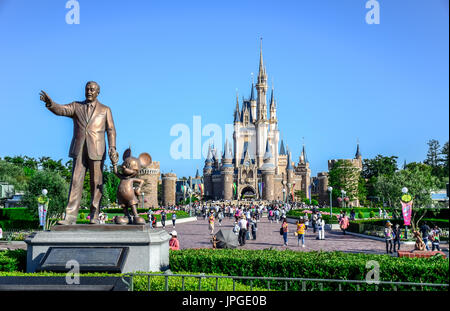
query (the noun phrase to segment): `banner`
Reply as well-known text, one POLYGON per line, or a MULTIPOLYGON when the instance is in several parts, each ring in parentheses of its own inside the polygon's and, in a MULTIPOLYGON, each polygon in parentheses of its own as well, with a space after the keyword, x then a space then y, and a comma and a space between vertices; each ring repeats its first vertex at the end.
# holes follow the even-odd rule
POLYGON ((402 207, 402 212, 404 220, 404 225, 408 226, 411 224, 411 220, 412 208, 413 201, 412 200, 408 202, 405 202, 401 201, 402 207))
POLYGON ((236 196, 237 187, 236 183, 233 183, 234 196, 235 194, 236 196))
POLYGON ((263 187, 264 183, 262 182, 260 182, 259 185, 260 198, 262 198, 263 194, 263 187))
POLYGON ((204 190, 204 185, 203 184, 199 184, 200 191, 202 196, 203 196, 204 190))
POLYGON ((37 200, 38 202, 38 208, 39 220, 40 226, 45 227, 46 217, 49 201, 48 197, 42 195, 40 196, 39 196, 37 200))

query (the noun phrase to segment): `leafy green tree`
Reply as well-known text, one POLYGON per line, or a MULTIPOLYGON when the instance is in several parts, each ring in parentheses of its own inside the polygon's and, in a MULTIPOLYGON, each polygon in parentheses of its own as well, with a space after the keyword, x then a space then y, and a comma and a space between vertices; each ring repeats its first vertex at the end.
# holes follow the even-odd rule
POLYGON ((350 161, 346 160, 339 160, 334 163, 333 167, 329 170, 329 183, 333 188, 332 195, 334 200, 341 196, 341 190, 346 191, 346 196, 352 201, 358 198, 358 182, 360 175, 359 169, 354 166, 350 161))
POLYGON ((43 189, 47 189, 48 193, 47 195, 50 199, 47 214, 47 218, 61 218, 66 206, 67 202, 69 185, 58 173, 50 170, 40 170, 32 177, 28 184, 28 186, 24 196, 23 203, 29 208, 34 210, 37 216, 38 212, 37 208, 38 206, 37 198, 41 194, 43 189))
POLYGON ((6 182, 13 185, 16 191, 23 191, 26 189, 28 181, 30 177, 26 175, 24 171, 21 167, 17 165, 12 162, 4 160, 0 160, 0 181, 6 182))
POLYGON ((398 156, 392 156, 388 157, 380 155, 378 155, 373 159, 363 159, 363 169, 361 174, 364 178, 369 179, 372 177, 377 177, 383 175, 388 175, 392 176, 397 170, 397 162, 398 156))
POLYGON ((449 141, 447 141, 443 146, 441 150, 440 155, 439 163, 443 170, 443 175, 447 177, 449 176, 449 141))

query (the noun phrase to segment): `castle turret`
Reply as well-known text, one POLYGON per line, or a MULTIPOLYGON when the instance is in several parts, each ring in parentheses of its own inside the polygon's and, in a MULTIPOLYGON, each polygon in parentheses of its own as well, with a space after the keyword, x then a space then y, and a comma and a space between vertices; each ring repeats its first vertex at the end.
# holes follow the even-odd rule
POLYGON ((176 182, 177 178, 175 173, 165 173, 167 174, 162 174, 162 180, 163 202, 163 206, 168 206, 175 205, 176 203, 176 182))
POLYGON ((213 169, 212 166, 213 161, 212 160, 212 153, 211 146, 209 146, 208 153, 207 157, 205 161, 205 165, 203 171, 205 192, 204 193, 205 196, 212 196, 213 191, 212 174, 213 169))
POLYGON ((272 86, 271 98, 270 103, 270 124, 274 125, 275 127, 277 124, 277 120, 276 111, 277 111, 275 98, 274 97, 274 90, 272 86))
POLYGON ((223 198, 226 200, 232 200, 233 198, 233 185, 234 177, 233 179, 234 169, 232 162, 233 158, 231 149, 229 145, 228 138, 225 143, 224 152, 224 156, 222 161, 221 172, 223 180, 223 198))
POLYGON ((270 146, 269 141, 267 141, 266 147, 266 151, 263 159, 264 163, 261 168, 262 175, 263 179, 263 188, 262 199, 270 201, 274 200, 274 182, 275 166, 273 163, 274 158, 273 157, 270 146))

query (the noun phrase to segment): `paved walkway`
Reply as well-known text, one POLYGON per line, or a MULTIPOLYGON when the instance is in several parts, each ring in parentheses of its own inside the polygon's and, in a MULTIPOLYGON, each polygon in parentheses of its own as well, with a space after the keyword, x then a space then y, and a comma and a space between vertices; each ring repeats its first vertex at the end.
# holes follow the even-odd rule
MULTIPOLYGON (((289 249, 297 251, 313 251, 311 250, 337 251, 357 253, 386 254, 385 242, 349 235, 345 235, 339 230, 325 231, 325 240, 316 240, 318 233, 314 234, 311 228, 307 230, 305 238, 305 248, 297 245, 297 237, 293 236, 296 229, 296 224, 289 224, 288 246, 283 246, 283 237, 278 233, 282 223, 270 223, 265 216, 258 224, 257 240, 247 240, 245 246, 238 247, 244 249, 266 249, 271 248, 279 250, 289 249)), ((176 225, 175 229, 178 233, 181 249, 194 248, 212 248, 210 241, 211 236, 208 227, 208 220, 204 220, 202 216, 196 221, 176 225)), ((225 218, 222 222, 221 227, 216 220, 214 233, 218 231, 222 228, 231 230, 234 225, 234 219, 225 218)), ((10 244, 4 243, 0 243, 0 249, 15 249, 19 248, 26 249, 26 244, 23 242, 14 242, 10 244)), ((174 229, 171 221, 167 221, 165 231, 170 232, 174 229)), ((448 244, 444 244, 440 246, 448 258, 449 254, 448 244)), ((401 250, 412 250, 415 245, 401 245, 401 250)))
MULTIPOLYGON (((325 240, 317 240, 318 233, 313 233, 312 227, 308 229, 305 238, 305 248, 297 245, 297 237, 293 236, 296 229, 296 224, 289 224, 288 246, 283 246, 283 237, 278 233, 282 223, 270 223, 267 218, 264 218, 258 223, 257 240, 247 240, 245 245, 239 248, 246 249, 266 249, 271 248, 280 250, 289 249, 297 251, 310 251, 314 250, 333 251, 339 251, 357 253, 386 254, 385 242, 349 235, 345 235, 339 230, 325 231, 325 240)), ((203 217, 199 217, 197 221, 193 222, 176 225, 175 231, 177 231, 181 249, 192 248, 212 248, 210 241, 210 233, 208 227, 208 220, 204 220, 203 217)), ((234 219, 225 218, 222 222, 221 227, 216 220, 214 233, 218 231, 222 228, 227 229, 232 229, 234 224, 234 219)), ((412 250, 415 245, 405 245, 401 244, 401 250, 412 250)), ((440 247, 448 255, 448 243, 440 247)), ((165 229, 169 232, 173 230, 171 222, 165 229)))

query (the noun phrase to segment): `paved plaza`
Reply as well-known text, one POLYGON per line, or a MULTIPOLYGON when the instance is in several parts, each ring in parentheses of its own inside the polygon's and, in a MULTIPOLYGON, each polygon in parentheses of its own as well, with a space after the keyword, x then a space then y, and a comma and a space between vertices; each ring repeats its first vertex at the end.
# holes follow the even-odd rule
MULTIPOLYGON (((297 246, 297 237, 293 236, 296 229, 296 224, 289 224, 288 246, 283 246, 283 237, 278 233, 281 226, 281 222, 277 223, 276 222, 270 223, 265 216, 258 223, 257 240, 247 240, 245 245, 238 247, 242 249, 267 249, 271 248, 279 250, 283 250, 288 249, 298 251, 337 251, 357 253, 385 254, 385 242, 367 238, 359 237, 348 234, 344 235, 340 230, 325 231, 325 240, 316 240, 318 234, 313 232, 312 227, 307 230, 305 238, 305 247, 297 246)), ((210 230, 209 232, 208 219, 204 220, 203 217, 198 217, 196 221, 176 224, 175 230, 177 231, 181 249, 196 248, 212 248, 210 230)), ((221 227, 216 219, 215 226, 215 233, 221 229, 232 229, 234 225, 234 217, 231 219, 226 217, 222 222, 221 227)), ((22 242, 5 243, 0 243, 0 249, 15 249, 19 248, 26 249, 26 244, 22 242)), ((449 243, 441 243, 441 249, 448 257, 449 253, 449 243)), ((401 244, 401 250, 414 250, 414 244, 407 245, 401 244)), ((165 230, 170 233, 173 229, 171 221, 167 221, 165 230)))
MULTIPOLYGON (((325 231, 325 240, 315 240, 318 234, 313 232, 312 227, 307 230, 305 238, 305 248, 297 246, 297 237, 293 236, 296 229, 296 224, 289 224, 288 246, 283 246, 283 237, 278 233, 282 223, 270 223, 266 217, 263 217, 258 224, 257 236, 256 240, 247 240, 245 246, 238 247, 242 249, 266 249, 271 248, 279 250, 291 249, 297 251, 337 251, 359 253, 385 254, 386 250, 384 241, 379 241, 366 238, 358 237, 349 234, 343 235, 341 230, 325 231)), ((211 236, 208 227, 208 220, 204 220, 203 217, 198 217, 198 221, 184 223, 176 225, 175 230, 177 231, 181 249, 192 248, 212 248, 210 241, 211 236)), ((222 221, 221 227, 216 219, 214 232, 218 232, 221 228, 228 229, 232 229, 234 224, 234 219, 226 218, 222 221)), ((407 245, 401 244, 401 250, 413 250, 415 245, 407 245)), ((166 230, 169 232, 173 231, 172 223, 167 222, 166 230)), ((442 244, 441 249, 448 255, 448 244, 442 244)))

